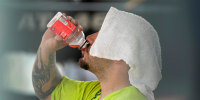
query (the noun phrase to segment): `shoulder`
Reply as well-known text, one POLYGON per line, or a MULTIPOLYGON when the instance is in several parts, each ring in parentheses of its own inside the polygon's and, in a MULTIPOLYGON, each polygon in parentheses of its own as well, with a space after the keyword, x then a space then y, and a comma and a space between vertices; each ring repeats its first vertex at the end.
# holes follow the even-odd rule
POLYGON ((51 96, 51 98, 57 98, 55 99, 51 99, 54 100, 67 100, 65 99, 74 100, 88 100, 86 99, 82 99, 88 97, 94 92, 94 93, 98 90, 100 89, 100 82, 98 81, 81 81, 73 80, 65 76, 63 76, 63 78, 59 85, 56 88, 53 92, 51 96))
POLYGON ((63 76, 63 78, 60 84, 58 85, 61 85, 65 87, 69 87, 69 86, 81 88, 82 87, 89 87, 90 86, 94 87, 98 86, 96 87, 100 86, 100 82, 98 80, 90 81, 83 81, 73 80, 65 76, 63 76))
POLYGON ((134 86, 131 86, 124 88, 116 91, 112 93, 105 97, 105 100, 147 100, 145 96, 136 88, 134 86))

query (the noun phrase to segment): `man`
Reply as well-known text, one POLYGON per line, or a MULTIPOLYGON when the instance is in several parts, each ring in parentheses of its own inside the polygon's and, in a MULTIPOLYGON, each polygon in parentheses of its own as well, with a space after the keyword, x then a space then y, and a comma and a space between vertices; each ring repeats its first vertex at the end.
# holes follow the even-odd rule
MULTIPOLYGON (((33 70, 32 76, 33 84, 37 97, 43 100, 148 100, 153 100, 154 98, 151 91, 157 86, 158 82, 157 80, 160 80, 160 70, 158 70, 158 74, 154 69, 160 69, 153 67, 158 67, 147 61, 143 62, 149 65, 144 67, 139 63, 138 59, 143 58, 144 50, 134 51, 134 48, 142 48, 141 45, 146 46, 143 43, 133 42, 144 38, 143 36, 139 37, 140 34, 135 35, 133 41, 132 37, 125 35, 126 34, 132 34, 132 32, 125 32, 128 30, 133 28, 127 26, 127 30, 119 30, 119 24, 113 24, 119 17, 123 26, 123 22, 129 22, 129 18, 123 15, 122 16, 120 19, 121 14, 126 14, 128 13, 119 11, 119 13, 116 8, 111 8, 106 17, 99 33, 98 32, 90 35, 86 38, 89 43, 86 48, 82 50, 83 57, 79 61, 80 67, 90 71, 94 73, 97 77, 99 81, 91 81, 85 82, 73 80, 70 79, 65 76, 62 77, 58 71, 55 64, 56 62, 56 51, 68 45, 60 36, 56 35, 51 30, 47 29, 42 38, 42 40, 37 53, 37 57, 34 65, 33 70), (142 53, 135 56, 135 52, 142 52, 142 53), (134 52, 125 52, 133 49, 134 52), (136 66, 133 66, 132 62, 134 62, 136 66), (140 71, 144 71, 146 73, 141 73, 140 71), (117 32, 121 33, 116 36, 117 32), (132 57, 137 59, 132 60, 132 57), (149 72, 145 71, 146 68, 149 72), (110 26, 108 28, 104 26, 110 26), (112 41, 116 39, 118 41, 112 41), (128 59, 129 55, 131 58, 128 59), (113 16, 116 14, 115 18, 113 16), (130 45, 130 40, 132 42, 130 45)), ((151 42, 151 40, 157 45, 155 47, 150 44, 150 50, 153 47, 153 51, 159 52, 157 43, 157 39, 152 39, 148 35, 144 42, 144 43, 151 42)), ((147 35, 146 33, 151 33, 155 36, 155 33, 150 31, 151 25, 147 28, 147 32, 144 27, 142 28, 146 31, 141 30, 139 31, 147 35)), ((78 26, 81 31, 82 29, 73 18, 68 17, 71 21, 71 22, 78 26)), ((153 56, 148 56, 154 60, 149 59, 149 61, 153 61, 157 63, 153 56)), ((137 20, 133 20, 138 26, 138 22, 143 25, 143 23, 137 20)), ((149 55, 154 54, 154 52, 147 52, 149 55)), ((130 18, 130 22, 132 19, 132 15, 128 15, 130 18)), ((136 19, 143 20, 137 16, 136 19)), ((146 54, 144 58, 149 58, 146 54)), ((148 49, 149 44, 145 48, 148 49)), ((138 27, 134 25, 133 26, 138 27)))

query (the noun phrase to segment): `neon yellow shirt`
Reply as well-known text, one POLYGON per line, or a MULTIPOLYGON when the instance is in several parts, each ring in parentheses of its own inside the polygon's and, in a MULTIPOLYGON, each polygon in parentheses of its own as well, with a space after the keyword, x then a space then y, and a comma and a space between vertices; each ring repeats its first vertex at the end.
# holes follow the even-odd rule
MULTIPOLYGON (((100 96, 100 91, 101 87, 99 81, 89 81, 85 82, 81 81, 72 80, 64 76, 62 80, 59 84, 55 89, 51 95, 51 100, 99 100, 100 96)), ((138 89, 133 86, 129 86, 129 87, 124 88, 116 91, 108 95, 104 98, 101 100, 147 100, 144 95, 141 94, 138 89)))

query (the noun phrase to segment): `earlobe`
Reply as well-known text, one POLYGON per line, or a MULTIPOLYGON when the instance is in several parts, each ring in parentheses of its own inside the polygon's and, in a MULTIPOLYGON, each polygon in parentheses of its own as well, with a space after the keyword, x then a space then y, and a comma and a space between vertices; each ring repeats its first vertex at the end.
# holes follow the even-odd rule
POLYGON ((115 65, 116 64, 120 64, 125 63, 122 59, 120 60, 114 60, 115 65))
POLYGON ((121 63, 127 63, 125 61, 121 59, 121 60, 118 61, 121 63))
MULTIPOLYGON (((114 64, 120 65, 129 66, 125 61, 121 59, 122 60, 114 60, 114 64)), ((129 67, 128 66, 128 68, 129 68, 129 67)))

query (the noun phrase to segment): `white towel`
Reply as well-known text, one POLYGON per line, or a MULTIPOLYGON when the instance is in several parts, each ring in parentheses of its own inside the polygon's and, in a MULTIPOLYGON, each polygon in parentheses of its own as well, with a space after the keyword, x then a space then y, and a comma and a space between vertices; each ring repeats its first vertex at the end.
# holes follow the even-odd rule
POLYGON ((130 66, 129 75, 129 79, 132 85, 139 89, 140 92, 144 94, 147 98, 149 100, 155 100, 154 97, 153 91, 157 86, 162 77, 161 72, 162 67, 161 64, 161 52, 159 40, 156 30, 153 28, 151 24, 141 17, 137 15, 123 11, 121 11, 115 8, 111 7, 107 14, 105 18, 102 26, 97 37, 90 50, 90 55, 102 58, 105 58, 113 60, 123 60, 130 66))

